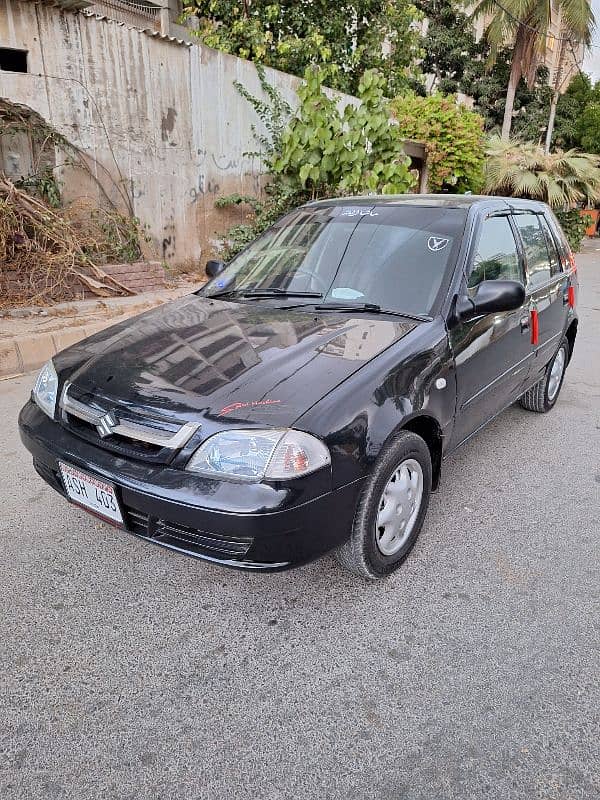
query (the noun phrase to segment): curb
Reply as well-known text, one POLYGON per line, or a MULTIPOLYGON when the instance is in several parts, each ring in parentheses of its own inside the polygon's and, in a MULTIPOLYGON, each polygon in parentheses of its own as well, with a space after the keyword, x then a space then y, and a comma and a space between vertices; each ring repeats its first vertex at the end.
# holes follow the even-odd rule
MULTIPOLYGON (((178 288, 159 293, 140 294, 130 298, 123 298, 132 302, 116 304, 108 316, 86 322, 82 320, 83 324, 68 326, 68 320, 64 320, 66 327, 37 334, 28 332, 0 339, 0 381, 18 377, 37 369, 56 354, 81 340, 112 326, 187 294, 192 290, 190 286, 183 286, 178 288)), ((84 317, 87 309, 94 310, 98 303, 96 299, 78 304, 71 303, 59 304, 56 308, 74 308, 76 313, 78 305, 84 317)))
POLYGON ((18 377, 39 368, 47 361, 57 353, 85 338, 117 323, 113 318, 107 320, 83 326, 68 328, 58 331, 19 337, 0 342, 0 380, 18 377))

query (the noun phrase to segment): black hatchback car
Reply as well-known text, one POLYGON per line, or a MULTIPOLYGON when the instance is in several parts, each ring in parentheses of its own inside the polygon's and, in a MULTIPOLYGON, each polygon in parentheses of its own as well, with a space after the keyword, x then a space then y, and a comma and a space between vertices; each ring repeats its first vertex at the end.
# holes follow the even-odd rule
POLYGON ((442 460, 515 400, 531 411, 548 412, 556 402, 577 334, 575 262, 554 214, 542 203, 493 197, 412 195, 349 198, 311 203, 289 213, 228 264, 208 262, 209 281, 196 293, 121 323, 61 352, 40 371, 31 399, 20 413, 21 436, 41 477, 71 502, 145 539, 203 559, 254 570, 277 570, 304 563, 333 549, 345 567, 371 580, 395 571, 409 553, 423 525, 432 489, 439 483, 442 460))

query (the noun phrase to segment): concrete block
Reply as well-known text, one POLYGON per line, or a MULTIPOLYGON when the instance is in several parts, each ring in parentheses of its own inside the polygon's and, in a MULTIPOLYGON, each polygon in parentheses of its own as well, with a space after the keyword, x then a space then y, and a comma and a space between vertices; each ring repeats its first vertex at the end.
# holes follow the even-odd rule
POLYGON ((51 335, 54 342, 55 352, 59 352, 76 343, 86 337, 84 326, 79 326, 81 327, 68 328, 60 332, 55 332, 51 335))
POLYGON ((0 378, 5 378, 14 376, 22 373, 19 357, 14 341, 9 340, 8 342, 2 343, 0 345, 0 378))
POLYGON ((56 350, 51 334, 43 334, 38 336, 22 337, 15 340, 15 346, 19 355, 21 372, 25 373, 37 369, 55 354, 56 350))

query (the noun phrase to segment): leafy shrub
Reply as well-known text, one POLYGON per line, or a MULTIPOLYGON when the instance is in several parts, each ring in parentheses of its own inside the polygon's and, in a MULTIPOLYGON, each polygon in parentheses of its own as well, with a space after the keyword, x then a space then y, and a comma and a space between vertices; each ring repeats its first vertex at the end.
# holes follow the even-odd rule
POLYGON ((384 82, 382 77, 374 70, 365 72, 359 83, 357 97, 359 101, 358 105, 348 104, 341 113, 334 99, 327 96, 323 89, 324 72, 316 68, 308 68, 305 74, 304 83, 297 93, 301 104, 281 137, 281 151, 271 164, 274 174, 283 178, 296 190, 309 189, 313 198, 333 193, 343 195, 370 192, 389 194, 406 192, 414 186, 415 178, 410 169, 410 160, 405 154, 395 126, 390 122, 390 109, 383 92, 384 82))
POLYGON ((308 200, 334 195, 339 196, 364 193, 404 193, 413 187, 416 181, 395 126, 390 118, 390 108, 383 95, 384 79, 375 71, 366 71, 359 82, 357 105, 349 104, 340 112, 334 99, 327 95, 323 86, 325 71, 312 66, 306 70, 304 83, 298 91, 299 107, 294 113, 273 87, 268 84, 263 69, 258 71, 266 101, 255 98, 242 86, 236 84, 237 89, 253 106, 267 131, 266 137, 253 132, 261 150, 253 154, 261 157, 270 180, 265 189, 264 199, 235 195, 219 198, 215 206, 222 208, 245 204, 251 209, 250 221, 233 227, 227 232, 221 250, 223 257, 229 259, 288 210, 308 200))
POLYGON ((489 140, 486 150, 486 190, 491 194, 513 196, 541 200, 556 209, 562 210, 582 201, 594 201, 600 198, 600 157, 574 150, 562 151, 546 154, 542 147, 533 143, 501 140, 498 136, 489 140))
POLYGON ((581 215, 578 209, 573 209, 568 211, 559 211, 555 212, 557 217, 573 251, 577 252, 581 249, 581 245, 586 235, 586 228, 592 223, 592 217, 589 215, 581 215))
POLYGON ((413 139, 425 143, 428 156, 429 188, 432 192, 451 191, 459 193, 467 191, 479 191, 483 184, 483 174, 484 152, 483 131, 484 120, 480 115, 457 104, 455 97, 437 93, 426 97, 409 94, 397 97, 391 103, 392 110, 398 123, 397 134, 404 139, 413 139))
POLYGON ((233 226, 229 228, 218 249, 220 257, 227 261, 232 258, 288 211, 307 200, 307 194, 294 192, 276 181, 265 186, 265 197, 261 199, 253 196, 234 194, 221 197, 215 201, 215 208, 230 208, 236 206, 247 206, 250 210, 248 221, 233 226))

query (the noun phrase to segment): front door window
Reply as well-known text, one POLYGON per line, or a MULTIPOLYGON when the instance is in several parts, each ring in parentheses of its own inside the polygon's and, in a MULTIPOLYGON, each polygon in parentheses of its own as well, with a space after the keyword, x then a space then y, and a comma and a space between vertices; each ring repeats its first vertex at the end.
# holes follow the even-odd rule
POLYGON ((468 283, 469 290, 474 290, 482 280, 493 280, 500 279, 522 281, 522 277, 517 248, 510 223, 506 216, 490 217, 483 222, 481 232, 468 283))

